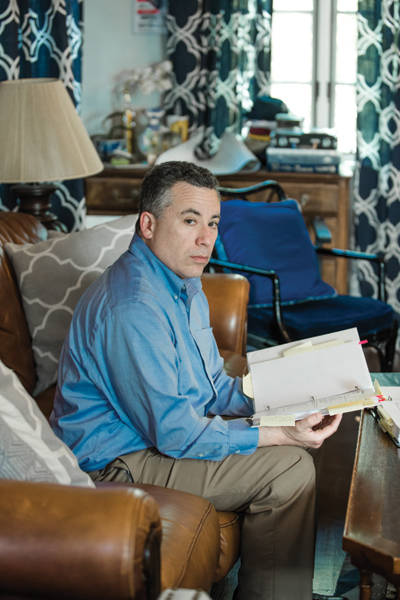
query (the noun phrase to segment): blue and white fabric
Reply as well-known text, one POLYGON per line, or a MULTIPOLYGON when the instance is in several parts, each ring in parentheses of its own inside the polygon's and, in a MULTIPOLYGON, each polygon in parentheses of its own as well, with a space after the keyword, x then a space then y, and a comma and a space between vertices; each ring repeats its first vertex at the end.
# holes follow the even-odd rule
MULTIPOLYGON (((357 104, 358 116, 357 163, 354 191, 355 245, 357 250, 384 254, 387 267, 386 278, 387 299, 399 317, 400 313, 400 99, 399 91, 400 55, 400 2, 393 0, 364 0, 359 2, 358 17, 358 53, 357 104)), ((352 276, 351 291, 363 296, 377 297, 378 275, 372 264, 366 261, 358 261, 357 268, 352 276)))
POLYGON ((192 0, 186 3, 179 0, 169 0, 167 20, 168 37, 167 44, 167 55, 173 64, 173 87, 166 93, 163 104, 168 113, 189 115, 190 135, 200 129, 203 133, 203 140, 197 149, 197 158, 209 158, 217 152, 220 145, 220 139, 224 131, 241 132, 243 111, 250 111, 256 96, 270 95, 270 56, 272 0, 242 0, 234 3, 230 0, 192 0))
MULTIPOLYGON (((0 0, 0 81, 14 79, 52 77, 62 79, 79 113, 81 102, 81 68, 83 0, 0 0)), ((57 190, 51 199, 52 210, 70 231, 83 229, 86 212, 82 179, 56 183, 57 190)), ((0 210, 17 210, 17 200, 9 185, 0 185, 0 210)))

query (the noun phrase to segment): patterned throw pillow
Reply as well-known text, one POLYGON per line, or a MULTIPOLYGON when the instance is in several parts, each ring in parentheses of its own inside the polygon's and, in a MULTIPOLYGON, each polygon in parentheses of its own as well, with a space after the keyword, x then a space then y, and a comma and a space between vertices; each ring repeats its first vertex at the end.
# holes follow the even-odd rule
POLYGON ((48 482, 89 487, 95 487, 89 476, 80 469, 76 457, 64 443, 56 437, 39 408, 23 387, 16 375, 0 361, 0 478, 30 481, 48 482))
POLYGON ((35 396, 56 382, 58 362, 63 342, 67 334, 74 309, 83 292, 88 288, 91 283, 127 249, 134 233, 137 215, 126 216, 93 228, 74 233, 57 235, 37 244, 6 244, 5 249, 14 267, 22 298, 24 311, 32 338, 32 343, 38 379, 34 392, 35 396))

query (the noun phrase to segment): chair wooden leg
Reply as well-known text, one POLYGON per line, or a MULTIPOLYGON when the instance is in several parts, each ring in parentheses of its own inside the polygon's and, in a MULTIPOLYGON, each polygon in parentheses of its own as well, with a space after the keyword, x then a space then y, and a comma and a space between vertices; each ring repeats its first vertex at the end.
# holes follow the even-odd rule
POLYGON ((361 577, 360 579, 359 588, 360 592, 359 597, 360 600, 371 600, 371 589, 373 584, 372 581, 372 572, 364 569, 360 569, 360 573, 361 577))

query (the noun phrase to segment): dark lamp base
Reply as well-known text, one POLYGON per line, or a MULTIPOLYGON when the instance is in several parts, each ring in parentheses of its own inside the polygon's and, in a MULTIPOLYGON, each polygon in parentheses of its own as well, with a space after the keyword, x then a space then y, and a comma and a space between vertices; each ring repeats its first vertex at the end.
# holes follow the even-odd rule
POLYGON ((18 184, 10 188, 15 192, 19 199, 19 211, 25 213, 31 214, 45 226, 49 230, 53 230, 67 233, 67 229, 65 225, 58 220, 57 216, 50 211, 50 197, 57 189, 56 185, 48 184, 18 184))

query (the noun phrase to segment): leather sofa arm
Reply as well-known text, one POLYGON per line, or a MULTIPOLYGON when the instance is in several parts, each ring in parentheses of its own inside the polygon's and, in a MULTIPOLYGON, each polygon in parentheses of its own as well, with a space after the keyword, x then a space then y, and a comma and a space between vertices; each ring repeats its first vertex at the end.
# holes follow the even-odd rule
POLYGON ((161 524, 156 502, 147 492, 130 486, 100 489, 86 488, 31 482, 0 480, 0 596, 11 594, 24 597, 94 599, 116 599, 154 600, 160 594, 160 560, 161 524))

